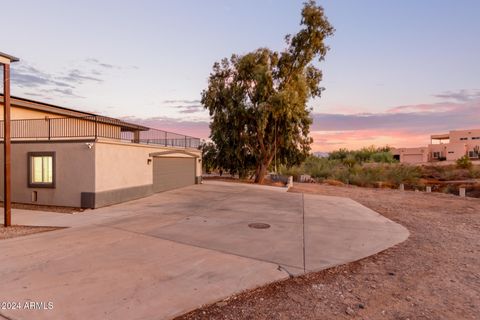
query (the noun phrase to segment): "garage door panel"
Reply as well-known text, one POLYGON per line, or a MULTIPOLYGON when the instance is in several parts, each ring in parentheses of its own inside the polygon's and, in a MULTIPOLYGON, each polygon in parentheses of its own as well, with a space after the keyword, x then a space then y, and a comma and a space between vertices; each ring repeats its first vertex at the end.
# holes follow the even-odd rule
POLYGON ((176 158, 158 157, 153 159, 153 186, 155 192, 159 192, 173 189, 195 184, 195 158, 176 158))

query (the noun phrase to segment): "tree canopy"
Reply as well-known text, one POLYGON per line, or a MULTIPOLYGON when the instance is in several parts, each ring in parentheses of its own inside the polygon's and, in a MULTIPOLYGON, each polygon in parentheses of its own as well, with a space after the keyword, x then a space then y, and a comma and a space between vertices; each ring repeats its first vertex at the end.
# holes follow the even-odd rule
POLYGON ((286 49, 278 52, 264 47, 243 55, 232 55, 230 59, 225 58, 214 64, 208 83, 208 88, 202 92, 202 103, 209 111, 211 118, 211 138, 217 148, 217 165, 231 172, 245 176, 250 172, 255 172, 255 182, 262 182, 267 171, 276 155, 279 164, 295 165, 302 161, 309 153, 312 140, 308 135, 312 121, 307 103, 310 98, 319 97, 323 89, 320 85, 322 78, 322 72, 313 62, 323 60, 329 48, 325 43, 326 38, 333 35, 334 29, 327 20, 322 7, 316 5, 314 0, 305 3, 301 15, 301 30, 293 36, 289 35, 285 37, 286 49))

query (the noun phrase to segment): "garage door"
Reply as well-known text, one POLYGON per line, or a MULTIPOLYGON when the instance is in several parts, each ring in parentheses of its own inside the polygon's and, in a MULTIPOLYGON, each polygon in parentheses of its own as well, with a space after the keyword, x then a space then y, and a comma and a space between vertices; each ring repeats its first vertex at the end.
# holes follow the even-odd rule
POLYGON ((421 163, 423 160, 423 155, 419 154, 407 154, 403 155, 403 162, 408 163, 421 163))
POLYGON ((153 157, 153 184, 154 192, 159 192, 195 184, 195 158, 179 158, 157 157, 153 157))

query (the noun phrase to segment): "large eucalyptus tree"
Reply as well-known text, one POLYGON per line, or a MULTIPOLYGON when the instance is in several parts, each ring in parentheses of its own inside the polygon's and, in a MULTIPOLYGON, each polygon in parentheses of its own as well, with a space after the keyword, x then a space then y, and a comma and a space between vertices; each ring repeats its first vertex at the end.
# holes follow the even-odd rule
POLYGON ((214 64, 212 73, 209 78, 208 88, 202 92, 202 103, 209 111, 211 118, 211 137, 217 148, 217 163, 221 167, 244 176, 250 171, 255 173, 255 182, 261 183, 275 156, 279 163, 291 165, 296 164, 303 160, 310 150, 311 139, 309 133, 311 122, 310 111, 306 104, 310 98, 319 97, 323 89, 320 85, 322 78, 322 72, 314 63, 323 60, 329 48, 325 43, 326 38, 333 35, 334 29, 327 20, 322 7, 316 5, 314 0, 305 3, 302 10, 301 29, 295 36, 286 35, 286 50, 279 52, 265 48, 261 48, 243 55, 234 55, 229 59, 224 59, 214 64))

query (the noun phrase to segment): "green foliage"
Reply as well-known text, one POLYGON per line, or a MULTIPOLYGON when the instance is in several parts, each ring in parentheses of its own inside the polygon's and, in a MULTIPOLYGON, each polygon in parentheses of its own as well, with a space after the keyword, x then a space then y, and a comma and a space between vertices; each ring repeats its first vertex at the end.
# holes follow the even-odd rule
POLYGON ((464 155, 464 156, 458 159, 457 158, 456 164, 458 168, 464 169, 468 169, 472 167, 472 163, 468 156, 466 155, 464 155))
POLYGON ((202 161, 203 169, 204 169, 206 173, 211 173, 211 171, 216 169, 217 167, 217 150, 215 144, 214 144, 210 142, 205 142, 200 145, 199 148, 202 152, 202 161))
POLYGON ((380 163, 393 163, 397 161, 393 158, 393 154, 389 151, 379 151, 381 152, 376 152, 371 155, 371 159, 373 162, 380 163))
MULTIPOLYGON (((412 184, 416 183, 421 176, 421 167, 400 164, 380 163, 372 163, 360 164, 355 158, 354 154, 349 152, 345 158, 337 153, 336 159, 324 158, 320 158, 313 156, 308 157, 302 165, 290 168, 282 167, 279 169, 281 174, 297 177, 302 174, 307 174, 320 181, 328 179, 342 181, 340 182, 367 187, 373 187, 382 183, 393 186, 397 186, 401 183, 405 183, 412 184)), ((384 151, 379 153, 386 153, 384 151)))
POLYGON ((374 146, 368 146, 370 147, 365 147, 359 150, 355 150, 341 149, 334 151, 329 154, 329 160, 340 160, 345 161, 346 165, 351 166, 357 163, 360 164, 367 162, 386 163, 392 163, 396 162, 391 152, 391 148, 388 146, 378 148, 374 146), (353 162, 352 157, 354 160, 353 162))
MULTIPOLYGON (((343 164, 350 168, 357 164, 357 160, 357 159, 354 154, 350 154, 345 158, 342 160, 343 164)), ((358 161, 359 162, 361 162, 361 160, 358 161)))
POLYGON ((470 178, 475 179, 479 179, 480 177, 480 166, 472 166, 469 170, 469 172, 470 178))
POLYGON ((278 163, 288 167, 302 162, 308 154, 312 140, 309 136, 309 129, 311 124, 310 111, 306 106, 309 99, 320 96, 323 89, 320 85, 323 73, 313 64, 314 60, 322 61, 329 49, 323 41, 335 32, 324 14, 323 8, 316 5, 314 0, 306 2, 302 11, 301 24, 303 28, 295 35, 286 37, 287 49, 281 52, 273 51, 267 48, 261 48, 244 55, 235 55, 214 64, 208 83, 208 88, 202 92, 202 103, 209 111, 211 118, 211 138, 217 146, 218 154, 217 160, 220 167, 243 174, 255 171, 255 182, 261 182, 275 155, 278 163))

